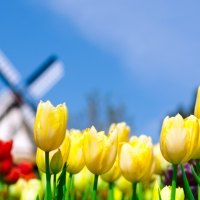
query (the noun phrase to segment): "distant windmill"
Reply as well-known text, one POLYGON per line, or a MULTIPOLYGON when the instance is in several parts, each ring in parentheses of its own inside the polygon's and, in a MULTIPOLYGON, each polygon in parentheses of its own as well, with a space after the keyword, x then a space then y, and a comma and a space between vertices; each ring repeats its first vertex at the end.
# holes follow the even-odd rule
POLYGON ((2 51, 0 49, 0 77, 4 83, 8 87, 0 95, 0 139, 14 139, 14 144, 13 153, 16 160, 26 159, 30 160, 34 160, 34 154, 35 148, 33 142, 33 124, 35 115, 36 107, 36 100, 41 99, 47 91, 48 91, 63 77, 64 73, 64 67, 62 62, 58 60, 56 56, 52 56, 47 59, 34 73, 23 82, 22 82, 19 74, 15 68, 2 51))

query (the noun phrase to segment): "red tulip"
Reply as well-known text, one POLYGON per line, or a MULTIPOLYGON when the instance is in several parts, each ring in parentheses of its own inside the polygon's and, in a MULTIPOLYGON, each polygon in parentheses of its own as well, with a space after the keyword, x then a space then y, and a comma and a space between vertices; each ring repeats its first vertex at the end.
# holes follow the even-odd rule
POLYGON ((9 158, 0 162, 0 175, 3 176, 7 175, 10 171, 12 169, 13 163, 11 155, 9 158))
POLYGON ((9 174, 8 175, 4 177, 4 181, 7 183, 12 184, 10 183, 15 183, 20 177, 20 171, 17 167, 13 167, 9 174))
POLYGON ((29 162, 25 161, 21 162, 18 166, 18 167, 21 173, 25 175, 31 173, 33 170, 33 164, 29 162))
POLYGON ((7 159, 11 154, 11 150, 13 145, 13 141, 12 140, 8 141, 4 141, 0 140, 0 161, 3 160, 7 159))

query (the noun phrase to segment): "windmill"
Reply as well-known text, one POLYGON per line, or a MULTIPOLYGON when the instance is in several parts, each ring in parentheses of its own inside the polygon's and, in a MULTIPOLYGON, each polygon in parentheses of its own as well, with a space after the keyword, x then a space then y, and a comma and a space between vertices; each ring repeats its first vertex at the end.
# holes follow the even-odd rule
POLYGON ((13 148, 13 152, 14 158, 17 162, 23 159, 30 160, 34 160, 35 147, 33 141, 33 125, 36 109, 36 101, 41 98, 63 77, 64 73, 64 66, 62 62, 55 56, 51 56, 32 74, 23 82, 19 74, 13 65, 0 49, 0 78, 6 86, 6 89, 1 92, 0 95, 0 139, 8 140, 9 139, 13 139, 14 143, 13 148))

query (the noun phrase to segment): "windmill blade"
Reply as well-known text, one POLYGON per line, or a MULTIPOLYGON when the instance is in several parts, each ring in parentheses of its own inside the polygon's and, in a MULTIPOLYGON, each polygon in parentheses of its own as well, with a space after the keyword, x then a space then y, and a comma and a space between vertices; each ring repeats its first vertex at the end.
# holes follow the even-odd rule
POLYGON ((30 130, 30 132, 33 132, 33 126, 35 118, 35 110, 33 110, 33 108, 29 105, 25 103, 20 106, 20 107, 23 117, 24 122, 30 130))
POLYGON ((15 97, 11 91, 9 90, 3 90, 2 92, 1 90, 0 99, 0 121, 4 116, 5 114, 9 112, 10 109, 14 106, 15 102, 15 97))
POLYGON ((60 61, 56 60, 50 64, 42 74, 33 81, 32 80, 31 84, 28 89, 30 95, 35 98, 38 99, 39 99, 43 96, 63 77, 64 73, 64 64, 60 61))
POLYGON ((3 79, 4 83, 6 79, 6 84, 13 85, 18 85, 20 83, 20 79, 21 79, 19 74, 15 69, 13 65, 8 59, 2 51, 0 49, 0 73, 3 78, 4 76, 4 81, 3 79))

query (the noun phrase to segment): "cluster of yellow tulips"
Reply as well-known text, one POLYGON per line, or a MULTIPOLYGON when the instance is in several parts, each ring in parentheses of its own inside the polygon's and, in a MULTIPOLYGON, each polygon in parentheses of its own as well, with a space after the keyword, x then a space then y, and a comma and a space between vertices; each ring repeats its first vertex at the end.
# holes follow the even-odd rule
POLYGON ((153 145, 151 138, 145 135, 135 136, 130 137, 130 129, 124 122, 111 125, 107 134, 103 131, 97 131, 93 126, 82 131, 73 129, 67 130, 68 111, 64 103, 55 107, 48 101, 39 103, 36 115, 34 127, 34 139, 37 146, 36 161, 38 167, 41 172, 45 174, 45 200, 58 199, 93 199, 95 200, 99 198, 106 199, 130 199, 177 200, 183 200, 186 194, 188 199, 194 199, 182 164, 195 158, 197 169, 192 167, 192 171, 198 184, 200 184, 199 172, 200 146, 199 126, 200 110, 200 90, 199 88, 194 114, 184 119, 178 114, 174 117, 166 117, 163 122, 160 138, 160 144, 153 145), (160 179, 156 181, 167 167, 172 164, 173 170, 172 185, 162 188, 160 179), (184 188, 177 188, 176 180, 177 178, 177 166, 180 164, 184 180, 184 188), (101 182, 107 183, 108 192, 101 196, 98 192, 101 182), (149 187, 153 182, 154 187, 148 195, 149 187))

